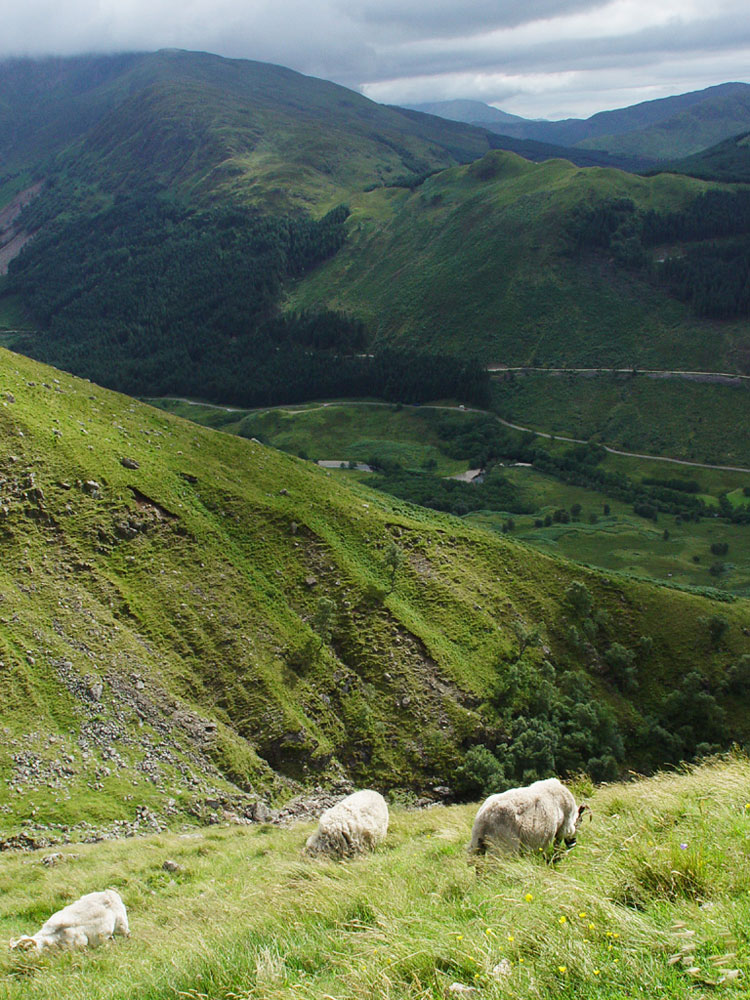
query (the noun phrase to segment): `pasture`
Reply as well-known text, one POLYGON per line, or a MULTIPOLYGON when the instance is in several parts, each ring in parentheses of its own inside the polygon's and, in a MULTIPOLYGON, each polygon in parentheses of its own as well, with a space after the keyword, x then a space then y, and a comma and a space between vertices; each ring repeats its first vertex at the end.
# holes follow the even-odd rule
POLYGON ((593 807, 593 820, 581 829, 577 847, 552 867, 540 856, 491 860, 475 871, 465 852, 476 805, 393 811, 388 840, 374 854, 344 863, 306 860, 300 851, 313 825, 306 823, 289 828, 225 826, 64 848, 65 860, 50 868, 42 863, 43 852, 4 855, 0 868, 0 941, 37 928, 51 912, 85 892, 107 886, 118 888, 128 908, 132 937, 90 952, 47 953, 43 957, 0 951, 0 994, 7 1000, 174 1000, 280 1000, 293 997, 410 1000, 445 997, 452 982, 476 987, 480 997, 614 998, 663 996, 685 1000, 707 996, 744 998, 750 973, 750 871, 746 862, 750 841, 750 760, 737 754, 695 768, 592 790, 583 779, 575 788, 593 807), (178 871, 165 871, 165 860, 175 861, 178 871))

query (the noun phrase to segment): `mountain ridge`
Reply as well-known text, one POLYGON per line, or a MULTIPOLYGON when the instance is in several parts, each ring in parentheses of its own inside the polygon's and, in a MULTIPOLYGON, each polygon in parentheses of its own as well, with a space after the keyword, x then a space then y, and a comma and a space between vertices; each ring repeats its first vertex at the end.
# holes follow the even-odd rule
POLYGON ((622 155, 641 156, 659 159, 694 153, 745 129, 750 125, 750 85, 738 81, 721 84, 684 94, 642 102, 624 108, 598 112, 585 119, 563 119, 556 121, 521 119, 500 111, 501 119, 482 110, 483 119, 472 119, 473 102, 437 102, 417 107, 439 115, 442 109, 446 116, 470 123, 482 120, 487 128, 518 138, 529 139, 566 146, 603 150, 622 155), (667 140, 674 144, 670 152, 664 148, 667 140))

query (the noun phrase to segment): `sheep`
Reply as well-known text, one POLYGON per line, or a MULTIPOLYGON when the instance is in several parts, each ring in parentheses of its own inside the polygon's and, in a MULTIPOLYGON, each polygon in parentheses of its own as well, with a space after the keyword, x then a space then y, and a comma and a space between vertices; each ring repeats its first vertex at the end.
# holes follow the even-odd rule
POLYGON ((24 935, 10 942, 10 949, 33 950, 39 953, 46 949, 65 948, 82 948, 99 945, 106 940, 111 940, 114 934, 121 934, 126 937, 130 936, 126 910, 119 893, 112 888, 101 892, 89 893, 52 915, 34 936, 24 935))
POLYGON ((585 811, 591 809, 585 804, 577 806, 572 793, 556 778, 537 781, 526 787, 513 788, 487 798, 478 811, 473 824, 471 840, 468 848, 469 854, 483 854, 492 846, 511 852, 518 852, 524 848, 543 850, 564 841, 568 848, 575 846, 577 828, 585 811))
POLYGON ((348 856, 373 849, 386 838, 389 817, 387 805, 382 795, 375 791, 368 789, 353 793, 326 811, 320 816, 318 829, 308 838, 305 849, 306 854, 326 854, 336 857, 348 856))

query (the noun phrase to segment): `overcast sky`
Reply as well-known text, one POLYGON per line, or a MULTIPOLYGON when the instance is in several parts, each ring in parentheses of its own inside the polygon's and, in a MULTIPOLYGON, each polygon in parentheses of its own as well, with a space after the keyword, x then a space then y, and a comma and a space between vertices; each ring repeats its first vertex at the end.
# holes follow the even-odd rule
POLYGON ((469 0, 463 3, 441 0, 124 0, 4 0, 0 27, 0 56, 109 52, 177 47, 278 63, 355 88, 375 100, 390 103, 411 103, 458 98, 478 99, 524 117, 585 117, 595 112, 737 80, 750 82, 750 13, 747 0, 469 0))

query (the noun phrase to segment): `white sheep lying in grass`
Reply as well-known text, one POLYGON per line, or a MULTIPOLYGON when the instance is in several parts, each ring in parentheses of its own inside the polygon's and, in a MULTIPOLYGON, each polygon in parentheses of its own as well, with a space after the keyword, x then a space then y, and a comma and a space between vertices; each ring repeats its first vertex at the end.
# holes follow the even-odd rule
POLYGON ((572 794, 556 777, 535 782, 526 787, 513 788, 487 798, 478 811, 473 825, 471 841, 468 849, 470 853, 484 853, 493 847, 512 852, 519 852, 522 848, 545 849, 564 840, 567 847, 575 846, 577 829, 583 814, 589 807, 584 804, 577 806, 572 794))
POLYGON ((318 828, 307 840, 305 851, 310 854, 326 854, 338 857, 351 855, 372 849, 386 838, 389 816, 387 805, 382 795, 375 791, 367 789, 353 793, 323 813, 320 818, 318 828))
POLYGON ((82 948, 99 945, 104 941, 112 939, 114 934, 121 934, 126 937, 130 937, 126 909, 120 896, 113 888, 100 892, 91 892, 52 915, 34 936, 25 935, 10 942, 11 949, 34 950, 41 952, 48 948, 82 948))

